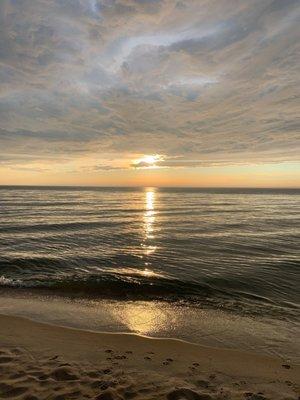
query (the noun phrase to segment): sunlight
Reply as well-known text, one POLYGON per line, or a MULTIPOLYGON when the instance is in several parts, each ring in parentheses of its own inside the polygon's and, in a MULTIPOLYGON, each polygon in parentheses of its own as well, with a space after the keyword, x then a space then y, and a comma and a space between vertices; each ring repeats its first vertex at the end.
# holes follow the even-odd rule
POLYGON ((144 263, 145 269, 140 273, 146 277, 152 277, 156 276, 156 273, 150 269, 151 263, 148 258, 151 255, 156 251, 157 247, 151 242, 154 238, 154 225, 156 217, 155 204, 156 191, 155 188, 148 188, 145 192, 145 210, 143 216, 143 221, 144 239, 142 243, 141 242, 142 258, 146 260, 144 263))
POLYGON ((155 332, 156 334, 160 332, 165 330, 167 325, 170 321, 167 313, 166 312, 165 308, 155 302, 151 303, 147 302, 143 302, 137 303, 131 302, 126 304, 122 310, 121 317, 119 314, 115 315, 117 318, 121 318, 123 324, 125 324, 128 330, 142 335, 150 335, 155 332))
POLYGON ((148 155, 150 156, 146 156, 140 160, 143 161, 144 161, 144 162, 149 164, 153 164, 158 160, 158 156, 148 155))
POLYGON ((149 211, 154 209, 154 202, 155 194, 154 189, 148 189, 146 192, 146 209, 149 211))
MULTIPOLYGON (((155 203, 155 189, 151 188, 148 188, 146 192, 146 210, 144 214, 144 218, 145 236, 146 239, 150 239, 154 238, 153 233, 152 235, 153 229, 153 225, 155 221, 155 209, 154 211, 155 203)), ((149 247, 154 247, 152 246, 146 246, 149 247)))
POLYGON ((163 157, 160 155, 144 155, 143 157, 135 160, 133 160, 132 165, 136 168, 158 168, 158 166, 156 165, 159 161, 163 161, 163 157))
POLYGON ((159 275, 157 274, 153 271, 150 270, 146 268, 145 270, 144 268, 144 270, 140 272, 140 275, 147 277, 155 277, 159 275))
MULTIPOLYGON (((128 276, 130 280, 130 278, 131 278, 135 279, 140 276, 143 277, 164 277, 168 276, 151 270, 147 267, 148 263, 145 263, 145 269, 141 270, 142 269, 130 268, 117 268, 117 273, 121 275, 128 276)), ((116 271, 115 269, 111 269, 112 274, 116 271)))

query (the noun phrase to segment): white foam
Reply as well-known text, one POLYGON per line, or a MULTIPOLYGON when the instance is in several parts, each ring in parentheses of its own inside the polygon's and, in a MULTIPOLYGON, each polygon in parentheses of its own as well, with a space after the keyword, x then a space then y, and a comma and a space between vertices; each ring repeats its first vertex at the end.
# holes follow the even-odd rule
POLYGON ((0 286, 22 286, 22 282, 20 280, 16 279, 7 278, 4 276, 0 276, 0 286))

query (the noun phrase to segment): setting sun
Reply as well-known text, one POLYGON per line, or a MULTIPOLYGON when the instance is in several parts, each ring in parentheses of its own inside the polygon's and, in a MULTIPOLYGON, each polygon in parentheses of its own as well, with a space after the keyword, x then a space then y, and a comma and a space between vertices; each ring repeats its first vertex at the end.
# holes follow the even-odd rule
POLYGON ((143 157, 133 161, 133 166, 136 168, 152 168, 157 167, 156 163, 163 160, 163 157, 159 155, 144 155, 143 157))

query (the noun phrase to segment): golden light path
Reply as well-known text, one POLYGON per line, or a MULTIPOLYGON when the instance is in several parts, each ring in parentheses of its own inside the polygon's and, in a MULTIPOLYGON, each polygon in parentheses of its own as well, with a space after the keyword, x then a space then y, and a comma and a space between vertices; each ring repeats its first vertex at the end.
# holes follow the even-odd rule
POLYGON ((144 249, 144 254, 147 256, 155 252, 157 247, 151 244, 151 240, 154 239, 154 227, 156 216, 155 206, 156 192, 156 188, 147 188, 145 194, 146 209, 144 215, 144 242, 142 245, 144 249))
POLYGON ((142 220, 142 238, 140 246, 141 246, 141 259, 144 260, 144 269, 128 268, 117 269, 119 272, 125 275, 132 275, 137 276, 139 275, 147 277, 156 277, 163 276, 162 274, 155 272, 151 270, 149 262, 147 258, 157 250, 157 246, 153 245, 151 241, 155 238, 154 235, 154 226, 156 218, 155 204, 156 192, 156 188, 147 188, 144 192, 144 210, 142 220))
MULTIPOLYGON (((129 302, 124 305, 122 311, 122 323, 131 331, 145 335, 165 329, 165 327, 168 322, 168 317, 165 308, 156 302, 129 302)), ((143 224, 144 238, 141 244, 145 268, 139 271, 138 274, 149 278, 155 278, 160 276, 160 274, 151 270, 151 266, 147 258, 156 251, 157 247, 152 244, 152 240, 155 238, 154 233, 154 227, 156 219, 156 199, 157 193, 155 188, 147 188, 144 193, 145 199, 145 210, 143 216, 143 224)))
POLYGON ((155 221, 155 212, 154 208, 155 194, 155 189, 149 188, 151 189, 147 189, 146 194, 146 210, 144 215, 145 233, 145 238, 148 239, 152 239, 154 238, 153 233, 153 225, 155 221))

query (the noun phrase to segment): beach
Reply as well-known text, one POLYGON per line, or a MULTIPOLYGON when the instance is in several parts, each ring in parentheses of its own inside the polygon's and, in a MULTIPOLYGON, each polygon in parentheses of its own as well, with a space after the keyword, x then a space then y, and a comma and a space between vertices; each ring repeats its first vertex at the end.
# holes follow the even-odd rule
POLYGON ((253 400, 276 399, 298 399, 300 394, 300 366, 284 363, 280 359, 228 349, 219 349, 197 345, 174 339, 153 339, 133 334, 101 333, 68 328, 35 322, 20 317, 0 315, 0 398, 31 400, 54 399, 58 400, 71 399, 168 399, 172 400, 187 399, 249 399, 253 400))

